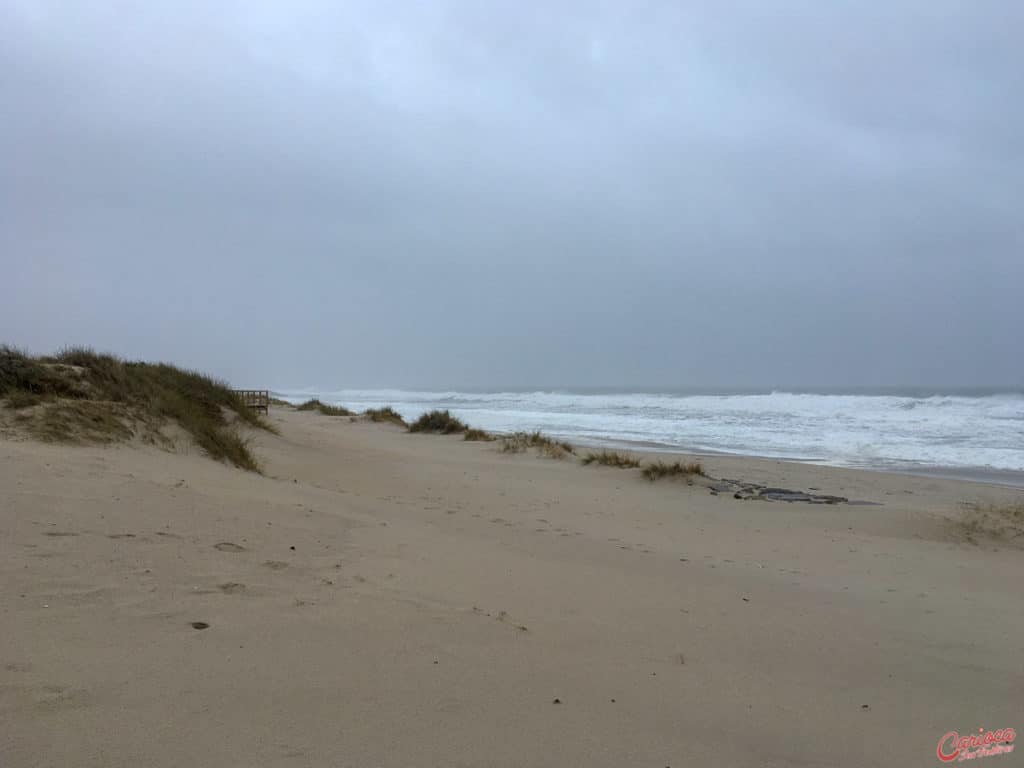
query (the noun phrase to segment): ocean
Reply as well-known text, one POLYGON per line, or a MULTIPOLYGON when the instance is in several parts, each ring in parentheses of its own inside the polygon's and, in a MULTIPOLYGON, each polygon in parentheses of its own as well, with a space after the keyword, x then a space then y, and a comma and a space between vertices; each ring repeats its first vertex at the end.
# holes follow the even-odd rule
POLYGON ((540 430, 578 443, 685 452, 735 454, 797 460, 836 466, 902 471, 935 470, 966 470, 971 477, 982 471, 1024 472, 1024 393, 977 390, 944 394, 917 390, 880 390, 856 393, 779 391, 714 393, 706 392, 523 391, 491 392, 302 389, 277 391, 278 396, 296 403, 314 396, 325 402, 358 410, 390 404, 409 421, 432 409, 447 409, 472 426, 499 432, 540 430))

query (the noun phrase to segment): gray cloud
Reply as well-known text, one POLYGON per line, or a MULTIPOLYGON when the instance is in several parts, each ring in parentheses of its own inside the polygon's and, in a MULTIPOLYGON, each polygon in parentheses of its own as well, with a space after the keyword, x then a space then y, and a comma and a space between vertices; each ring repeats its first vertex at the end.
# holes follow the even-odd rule
POLYGON ((46 3, 0 3, 0 337, 39 351, 82 342, 133 357, 172 359, 252 385, 393 386, 741 385, 1023 383, 1024 257, 1021 81, 1024 61, 1014 36, 1024 21, 1021 5, 1007 2, 602 4, 392 3, 46 3))

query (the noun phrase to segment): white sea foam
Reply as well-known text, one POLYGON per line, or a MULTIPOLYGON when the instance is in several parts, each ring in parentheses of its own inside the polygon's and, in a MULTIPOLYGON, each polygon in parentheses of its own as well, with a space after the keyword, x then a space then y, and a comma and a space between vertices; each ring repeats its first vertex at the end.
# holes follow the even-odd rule
POLYGON ((284 390, 278 394, 297 402, 312 396, 357 410, 389 404, 410 420, 433 408, 448 409, 473 426, 500 432, 540 429, 554 436, 599 443, 634 443, 693 451, 708 451, 805 460, 840 466, 887 468, 979 468, 1024 471, 1024 395, 1015 393, 980 396, 948 395, 931 396, 803 394, 776 392, 761 394, 582 394, 567 392, 510 392, 480 393, 389 390, 284 390))

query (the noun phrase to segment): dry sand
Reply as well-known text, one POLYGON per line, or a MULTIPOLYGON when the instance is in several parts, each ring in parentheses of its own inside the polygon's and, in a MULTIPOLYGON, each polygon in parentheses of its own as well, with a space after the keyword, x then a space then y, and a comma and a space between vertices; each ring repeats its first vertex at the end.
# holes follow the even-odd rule
MULTIPOLYGON (((947 480, 870 473, 760 460, 717 458, 704 462, 711 473, 878 502, 881 506, 822 506, 737 500, 676 481, 645 482, 636 472, 499 452, 495 445, 404 433, 393 427, 278 409, 270 414, 282 434, 254 437, 267 476, 247 474, 192 453, 176 455, 141 446, 75 448, 0 438, 0 621, 0 766, 31 766, 881 766, 937 764, 935 744, 946 731, 1024 726, 1024 552, 1001 545, 966 543, 953 523, 960 501, 1020 501, 1022 491, 947 480)), ((1018 764, 1018 753, 994 764, 1018 764)))

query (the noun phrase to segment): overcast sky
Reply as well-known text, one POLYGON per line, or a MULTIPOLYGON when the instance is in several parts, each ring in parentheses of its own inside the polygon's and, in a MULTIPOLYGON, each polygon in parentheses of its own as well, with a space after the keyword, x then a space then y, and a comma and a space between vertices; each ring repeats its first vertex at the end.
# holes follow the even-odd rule
POLYGON ((1024 4, 1017 0, 595 3, 465 2, 59 2, 0 0, 0 340, 44 353, 69 343, 198 367, 245 386, 414 387, 971 384, 1024 384, 1024 4))

